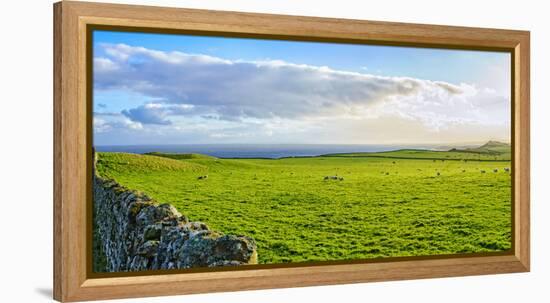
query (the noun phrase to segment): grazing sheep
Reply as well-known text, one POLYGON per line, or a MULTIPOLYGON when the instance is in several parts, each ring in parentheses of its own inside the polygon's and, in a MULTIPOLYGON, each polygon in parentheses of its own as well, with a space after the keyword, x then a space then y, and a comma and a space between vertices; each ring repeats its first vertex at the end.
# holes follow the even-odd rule
POLYGON ((437 176, 440 176, 440 172, 437 172, 437 176))
POLYGON ((201 180, 209 178, 208 177, 208 175, 202 175, 204 176, 200 176, 196 179, 201 180))
POLYGON ((339 180, 339 177, 337 176, 326 176, 325 175, 324 180, 339 180))
POLYGON ((396 164, 396 162, 394 161, 392 161, 392 164, 396 164))
POLYGON ((389 172, 384 173, 387 175, 389 175, 389 172))
POLYGON ((507 167, 505 168, 504 169, 505 172, 509 172, 510 170, 511 169, 507 167))
POLYGON ((340 178, 337 180, 342 181, 345 179, 343 177, 338 177, 340 178))
POLYGON ((467 171, 464 169, 461 171, 464 173, 467 171))
POLYGON ((484 170, 479 171, 482 173, 486 173, 486 171, 484 170))
POLYGON ((493 172, 496 173, 498 172, 498 169, 493 169, 493 172))

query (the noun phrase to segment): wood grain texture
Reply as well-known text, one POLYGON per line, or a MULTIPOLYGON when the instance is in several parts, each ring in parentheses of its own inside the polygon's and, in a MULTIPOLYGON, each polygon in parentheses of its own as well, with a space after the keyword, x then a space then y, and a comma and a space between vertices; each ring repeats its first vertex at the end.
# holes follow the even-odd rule
POLYGON ((528 271, 530 268, 530 165, 530 58, 530 36, 527 32, 521 39, 519 44, 515 48, 515 66, 514 70, 515 74, 514 80, 515 126, 514 132, 515 136, 515 171, 515 195, 514 199, 515 213, 515 242, 516 240, 515 254, 528 271))
POLYGON ((54 4, 54 298, 59 301, 71 301, 152 296, 208 292, 366 282, 530 271, 529 247, 529 32, 509 30, 473 28, 291 16, 105 4, 64 1, 54 4), (128 30, 163 31, 212 35, 301 40, 363 43, 374 44, 508 51, 513 54, 513 71, 512 90, 513 94, 514 192, 514 251, 511 255, 353 264, 208 272, 93 279, 87 278, 87 253, 90 249, 87 239, 87 189, 91 180, 87 158, 90 152, 88 121, 92 113, 87 102, 86 55, 87 39, 86 30, 88 25, 109 26, 120 26, 128 30))
POLYGON ((53 240, 54 258, 53 263, 54 267, 53 274, 54 285, 53 290, 53 297, 59 300, 63 291, 62 284, 63 276, 61 260, 62 252, 62 245, 63 237, 61 237, 62 225, 62 195, 61 190, 62 186, 61 171, 62 166, 61 147, 62 143, 61 126, 61 120, 60 120, 62 109, 61 94, 62 96, 61 85, 63 77, 61 69, 63 64, 61 59, 62 55, 62 36, 61 32, 62 26, 62 16, 61 9, 62 7, 59 3, 54 6, 54 53, 54 60, 53 65, 54 71, 54 87, 53 91, 54 107, 54 123, 53 128, 54 132, 53 157, 54 168, 53 173, 53 181, 54 185, 53 192, 54 210, 53 208, 54 217, 53 226, 54 230, 53 234, 54 236, 53 240))

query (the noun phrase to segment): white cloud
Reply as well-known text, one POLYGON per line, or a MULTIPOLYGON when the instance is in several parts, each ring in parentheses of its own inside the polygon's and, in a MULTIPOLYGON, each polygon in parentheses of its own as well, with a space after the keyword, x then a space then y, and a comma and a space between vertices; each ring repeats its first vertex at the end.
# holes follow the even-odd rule
POLYGON ((94 58, 94 69, 98 72, 109 72, 118 69, 118 66, 111 60, 107 58, 94 58))
POLYGON ((122 111, 122 114, 131 120, 136 121, 140 123, 147 124, 168 125, 172 124, 170 120, 168 120, 168 116, 173 115, 184 115, 191 112, 195 105, 187 104, 174 104, 152 103, 147 103, 136 108, 128 109, 122 111))
POLYGON ((116 129, 133 130, 139 130, 143 129, 142 123, 133 121, 125 117, 121 114, 115 113, 102 113, 94 112, 93 123, 94 132, 99 133, 105 133, 116 129))
MULTIPOLYGON (((106 57, 94 58, 95 90, 125 90, 144 95, 155 101, 133 108, 123 110, 117 125, 131 127, 148 125, 158 127, 172 127, 173 131, 181 128, 180 122, 201 119, 211 124, 213 120, 221 121, 213 137, 241 137, 245 130, 238 128, 253 120, 263 127, 264 135, 275 135, 282 130, 281 125, 299 125, 303 128, 314 129, 325 121, 378 119, 386 117, 410 121, 421 125, 425 131, 438 132, 452 129, 455 133, 457 125, 472 125, 501 127, 505 135, 510 123, 510 109, 509 96, 500 96, 492 89, 478 87, 474 84, 457 84, 404 77, 386 77, 367 74, 335 70, 325 66, 314 66, 291 63, 279 60, 253 61, 236 60, 232 61, 201 54, 190 54, 179 52, 165 52, 120 44, 114 45, 102 44, 106 57)), ((99 120, 97 130, 105 130, 105 125, 99 120)))

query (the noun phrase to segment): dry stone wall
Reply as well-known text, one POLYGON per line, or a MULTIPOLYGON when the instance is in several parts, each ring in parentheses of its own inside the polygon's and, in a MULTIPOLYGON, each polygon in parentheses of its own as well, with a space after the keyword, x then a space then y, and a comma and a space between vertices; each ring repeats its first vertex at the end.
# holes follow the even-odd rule
POLYGON ((159 204, 144 194, 125 188, 113 180, 108 180, 94 174, 93 182, 94 228, 94 270, 101 272, 138 271, 144 270, 177 269, 200 267, 229 266, 257 263, 256 245, 253 239, 245 236, 226 235, 209 229, 203 222, 190 222, 170 204, 159 204))

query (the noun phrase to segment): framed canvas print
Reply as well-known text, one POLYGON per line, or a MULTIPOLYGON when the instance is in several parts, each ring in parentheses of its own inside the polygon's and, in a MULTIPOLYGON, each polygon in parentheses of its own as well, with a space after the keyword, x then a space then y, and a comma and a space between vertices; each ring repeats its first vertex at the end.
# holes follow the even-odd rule
POLYGON ((62 1, 54 5, 54 171, 54 299, 71 301, 423 278, 521 272, 529 270, 529 31, 504 30, 136 6, 62 1))

